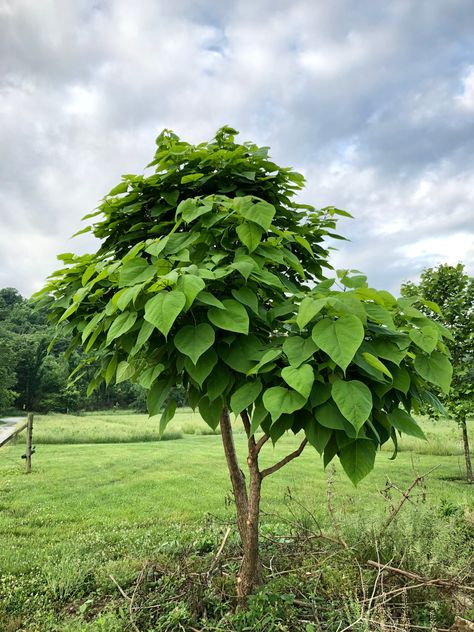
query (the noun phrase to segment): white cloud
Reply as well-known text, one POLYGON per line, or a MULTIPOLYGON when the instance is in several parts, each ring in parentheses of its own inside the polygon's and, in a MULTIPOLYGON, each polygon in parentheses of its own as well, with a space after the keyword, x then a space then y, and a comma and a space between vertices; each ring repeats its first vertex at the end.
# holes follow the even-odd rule
POLYGON ((459 106, 464 109, 470 111, 474 111, 474 66, 470 66, 467 70, 462 82, 463 86, 462 93, 454 97, 459 106))

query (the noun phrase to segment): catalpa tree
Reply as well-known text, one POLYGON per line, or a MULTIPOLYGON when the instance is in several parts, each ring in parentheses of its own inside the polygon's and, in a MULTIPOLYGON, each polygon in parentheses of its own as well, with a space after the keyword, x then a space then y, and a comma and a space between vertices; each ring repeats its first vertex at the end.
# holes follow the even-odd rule
POLYGON ((377 449, 401 432, 422 438, 424 434, 410 412, 431 395, 429 383, 447 392, 452 370, 443 341, 446 331, 440 323, 430 321, 406 299, 397 300, 388 292, 371 289, 362 275, 339 271, 338 284, 325 276, 324 269, 329 269, 326 238, 339 238, 334 232, 337 216, 348 214, 331 206, 320 210, 293 200, 305 181, 302 176, 269 160, 267 148, 235 143, 236 131, 225 126, 210 143, 192 146, 166 130, 158 137, 151 175, 125 175, 92 216, 94 223, 87 227, 102 243, 95 255, 60 254, 64 267, 52 275, 40 297, 61 329, 72 335, 71 349, 83 344, 96 371, 90 386, 90 393, 103 382, 135 380, 147 389, 149 415, 161 415, 161 432, 174 416, 176 403, 171 401, 162 409, 173 386, 180 384, 186 389, 188 402, 214 430, 219 424, 235 501, 237 524, 244 553, 236 587, 241 604, 261 578, 258 549, 261 482, 298 457, 309 443, 323 458, 324 467, 337 456, 349 478, 356 484, 372 470, 377 449), (275 444, 287 431, 301 435, 299 448, 269 468, 261 469, 258 456, 268 442, 275 444), (247 478, 241 472, 233 442, 230 412, 239 417, 248 439, 247 478))

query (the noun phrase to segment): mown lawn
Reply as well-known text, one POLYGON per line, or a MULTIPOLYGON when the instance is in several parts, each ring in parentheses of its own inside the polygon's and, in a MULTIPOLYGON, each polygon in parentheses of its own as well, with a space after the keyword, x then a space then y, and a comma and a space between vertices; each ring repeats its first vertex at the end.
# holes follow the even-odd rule
MULTIPOLYGON (((10 611, 17 584, 19 603, 24 601, 23 591, 35 591, 37 578, 41 577, 42 587, 53 601, 67 602, 84 589, 85 578, 94 573, 94 585, 113 590, 110 573, 124 581, 138 571, 144 559, 158 556, 181 539, 200 539, 206 517, 229 523, 233 516, 230 489, 219 434, 205 435, 206 427, 200 419, 183 410, 169 428, 169 441, 158 441, 156 424, 142 415, 99 414, 76 417, 36 417, 34 431, 36 451, 33 457, 33 472, 27 476, 23 473, 23 443, 3 448, 0 453, 0 567, 10 611), (110 436, 120 437, 116 443, 109 443, 110 436), (91 443, 77 443, 79 437, 91 443)), ((334 506, 342 529, 352 529, 357 523, 380 524, 389 504, 380 493, 389 479, 400 488, 406 488, 416 475, 437 468, 427 477, 424 506, 449 512, 453 508, 474 509, 473 488, 463 482, 463 458, 456 428, 447 422, 435 424, 423 421, 431 442, 405 441, 396 459, 392 461, 388 450, 378 454, 375 470, 355 490, 337 462, 332 489, 334 506), (425 454, 430 443, 435 454, 425 454)), ((263 494, 264 527, 311 513, 322 528, 330 527, 326 498, 328 483, 319 455, 308 447, 301 457, 266 481, 263 494)), ((262 451, 262 465, 266 466, 281 458, 298 444, 299 438, 287 436, 274 448, 267 444, 262 451)), ((414 520, 421 505, 421 490, 413 496, 414 504, 402 510, 414 520)), ((242 459, 245 451, 245 437, 237 432, 235 442, 242 459)), ((393 501, 399 500, 398 492, 392 492, 393 501)))
MULTIPOLYGON (((35 555, 48 554, 48 547, 71 541, 81 532, 98 529, 143 533, 143 527, 157 533, 173 523, 190 524, 201 521, 207 513, 231 520, 232 508, 229 504, 230 487, 219 435, 183 434, 183 429, 198 432, 207 429, 201 420, 185 410, 170 426, 170 436, 176 440, 135 442, 137 436, 157 431, 156 423, 141 415, 92 415, 68 418, 64 416, 36 418, 34 431, 36 452, 33 458, 33 473, 27 477, 23 474, 21 457, 23 444, 4 448, 0 454, 0 537, 4 540, 16 536, 14 547, 0 546, 0 566, 12 572, 30 563, 29 537, 35 538, 35 555), (53 436, 68 441, 71 432, 80 433, 86 443, 44 444, 53 436), (120 433, 131 442, 110 444, 108 436, 120 433)), ((457 430, 449 425, 439 425, 435 446, 455 453, 448 456, 424 453, 428 446, 423 442, 408 439, 395 460, 391 460, 388 449, 378 455, 375 470, 355 489, 345 476, 337 462, 335 480, 335 503, 344 515, 357 514, 362 506, 367 513, 387 511, 386 503, 380 493, 388 478, 402 488, 408 486, 417 473, 424 473, 435 467, 426 482, 428 502, 434 503, 447 502, 457 504, 474 503, 473 490, 460 479, 464 473, 462 452, 455 439, 457 430), (421 453, 403 448, 418 449, 421 453)), ((325 521, 327 475, 315 450, 307 448, 300 458, 264 482, 263 509, 269 520, 288 515, 287 491, 325 521)), ((270 465, 295 448, 299 439, 288 434, 275 448, 267 444, 262 452, 262 466, 270 465)), ((243 434, 235 434, 236 445, 244 463, 245 441, 243 434)), ((425 421, 428 436, 435 434, 435 425, 425 421)))

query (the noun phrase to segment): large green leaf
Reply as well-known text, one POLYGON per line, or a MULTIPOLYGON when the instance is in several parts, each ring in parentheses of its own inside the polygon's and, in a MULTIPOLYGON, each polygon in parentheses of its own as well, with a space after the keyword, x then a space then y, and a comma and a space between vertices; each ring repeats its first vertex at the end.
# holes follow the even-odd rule
POLYGON ((237 301, 246 305, 255 313, 258 314, 258 299, 256 294, 249 288, 245 286, 232 290, 232 295, 237 301))
POLYGON ((266 371, 267 367, 268 369, 267 365, 277 359, 282 353, 280 349, 270 349, 265 352, 257 364, 250 369, 247 373, 248 376, 258 373, 264 366, 266 371))
POLYGON ((215 338, 214 330, 208 323, 201 323, 197 326, 187 325, 178 331, 173 340, 175 347, 182 353, 188 356, 196 364, 201 355, 214 344, 215 338))
POLYGON ((328 383, 322 383, 318 381, 315 381, 311 393, 310 400, 312 407, 320 406, 331 398, 332 384, 328 383))
POLYGON ((234 392, 230 400, 230 408, 236 415, 246 409, 255 402, 262 389, 262 385, 259 379, 254 381, 249 381, 234 392))
POLYGON ((313 355, 317 348, 312 339, 310 338, 305 338, 298 336, 289 336, 283 344, 283 351, 288 359, 289 363, 293 366, 298 366, 304 362, 313 355))
POLYGON ((118 355, 119 354, 115 353, 110 360, 107 365, 104 375, 106 385, 108 386, 114 376, 115 375, 118 363, 118 355))
POLYGON ((145 313, 144 318, 155 326, 166 337, 176 319, 186 305, 186 298, 183 292, 175 290, 169 292, 163 291, 149 299, 145 306, 145 313))
POLYGON ((208 318, 212 324, 221 329, 239 333, 248 334, 249 326, 249 319, 248 314, 244 306, 236 300, 230 299, 224 299, 222 302, 224 306, 224 309, 213 308, 208 311, 208 318))
POLYGON ((332 397, 340 411, 344 416, 354 427, 358 431, 369 417, 372 409, 372 396, 368 387, 363 383, 357 380, 343 381, 345 380, 336 380, 332 386, 332 397))
POLYGON ((147 406, 150 417, 153 416, 158 415, 165 400, 171 390, 172 382, 168 379, 163 379, 154 382, 148 393, 147 400, 147 406))
POLYGON ((335 362, 345 371, 363 340, 364 336, 364 330, 361 321, 356 316, 348 315, 335 320, 325 318, 319 321, 313 328, 312 333, 312 337, 315 343, 335 362))
MULTIPOLYGON (((401 364, 400 363, 406 355, 406 351, 400 349, 395 343, 384 340, 379 339, 374 341, 367 345, 369 351, 375 355, 381 358, 386 359, 398 365, 401 364)), ((364 348, 366 345, 364 343, 364 348)))
POLYGON ((245 222, 237 227, 236 230, 238 236, 240 240, 247 248, 249 252, 253 252, 257 247, 260 243, 263 231, 259 226, 251 222, 245 222))
POLYGON ((130 379, 134 375, 135 371, 134 367, 126 361, 122 361, 117 365, 116 376, 116 385, 124 381, 130 379))
POLYGON ((424 355, 417 355, 414 364, 415 369, 420 376, 426 380, 438 386, 446 393, 449 391, 453 370, 452 366, 448 358, 440 352, 435 351, 430 356, 424 355))
POLYGON ((195 365, 190 358, 186 357, 184 364, 184 368, 193 380, 201 387, 204 381, 210 374, 218 360, 217 355, 213 348, 209 348, 199 359, 195 365))
POLYGON ((277 386, 266 390, 263 396, 263 404, 270 414, 274 423, 282 414, 291 413, 303 407, 306 401, 304 397, 292 390, 283 387, 277 386))
POLYGON ((203 279, 195 275, 190 274, 186 274, 179 277, 178 281, 176 285, 176 289, 184 293, 186 298, 185 309, 187 310, 193 303, 196 297, 205 287, 205 283, 203 279))
POLYGON ((341 463, 348 477, 356 485, 371 472, 374 466, 376 451, 375 445, 372 441, 365 439, 359 439, 354 441, 340 450, 339 457, 341 463))
POLYGON ((271 223, 275 213, 275 207, 267 202, 263 201, 259 201, 255 203, 248 204, 248 203, 239 204, 239 198, 235 198, 234 202, 234 206, 240 213, 242 217, 262 227, 266 231, 270 230, 271 223))
POLYGON ((438 330, 433 326, 428 325, 423 327, 420 329, 414 329, 410 330, 409 334, 412 341, 420 348, 424 351, 429 354, 435 349, 438 342, 438 330))
POLYGON ((407 412, 400 408, 396 408, 390 413, 388 413, 388 419, 391 425, 402 433, 422 439, 426 439, 423 431, 417 423, 407 412))
POLYGON ((190 223, 202 215, 209 213, 212 210, 213 206, 212 202, 208 201, 204 201, 194 198, 189 198, 183 201, 178 205, 176 213, 178 217, 180 214, 186 223, 190 223))
POLYGON ((121 310, 125 310, 129 303, 135 300, 142 289, 143 284, 139 284, 131 287, 127 287, 122 289, 113 297, 112 302, 114 304, 121 310))
POLYGON ((265 407, 261 398, 256 401, 251 420, 251 435, 253 435, 261 424, 268 416, 268 412, 265 407))
POLYGON ((252 272, 258 269, 258 267, 254 259, 246 255, 237 255, 230 267, 230 269, 238 270, 246 281, 252 272))
POLYGON ((130 312, 126 311, 119 315, 112 323, 107 333, 107 345, 115 339, 129 331, 135 323, 137 318, 137 312, 130 312))
POLYGON ((407 370, 403 367, 392 367, 391 371, 393 379, 393 388, 402 392, 406 395, 409 390, 411 381, 410 376, 407 370))
POLYGON ((139 384, 145 389, 149 389, 158 376, 165 370, 164 364, 159 363, 144 370, 139 374, 138 379, 139 384))
POLYGON ((394 329, 395 327, 391 313, 386 309, 380 305, 373 303, 363 303, 364 307, 367 314, 368 318, 374 322, 384 325, 390 329, 394 329))
POLYGON ((309 442, 319 453, 319 454, 323 454, 325 448, 332 434, 332 430, 325 427, 319 424, 314 418, 306 423, 305 428, 305 434, 309 442))
POLYGON ((362 355, 364 359, 369 365, 387 376, 392 379, 392 374, 389 370, 377 357, 372 354, 368 352, 363 352, 362 355))
POLYGON ((149 280, 154 277, 157 271, 155 267, 149 264, 145 258, 137 257, 124 263, 119 272, 119 286, 122 287, 135 285, 149 280))
POLYGON ((260 340, 256 336, 250 335, 247 336, 241 335, 237 337, 228 348, 227 344, 222 344, 217 347, 219 355, 228 366, 235 371, 246 374, 254 367, 254 363, 259 361, 262 356, 260 340))
POLYGON ((96 328, 99 322, 104 318, 105 314, 104 312, 99 312, 94 315, 92 319, 88 321, 83 331, 82 330, 81 338, 83 344, 88 337, 96 328))
POLYGON ((216 429, 219 424, 220 419, 224 406, 224 400, 220 397, 214 400, 215 401, 210 401, 208 397, 204 396, 205 397, 201 398, 198 405, 200 414, 206 423, 214 430, 216 429))
POLYGON ((314 409, 314 413, 317 420, 321 425, 327 428, 337 430, 345 430, 349 424, 346 419, 341 413, 333 401, 328 401, 314 409))
POLYGON ((291 366, 285 367, 281 372, 281 376, 288 385, 306 399, 309 397, 314 381, 314 373, 312 367, 308 364, 304 364, 298 367, 291 366))
POLYGON ((196 298, 201 302, 207 305, 221 309, 225 309, 223 303, 213 295, 209 292, 205 291, 201 291, 196 298))
POLYGON ((143 346, 147 341, 151 335, 154 329, 154 325, 144 320, 141 327, 134 346, 131 351, 129 355, 135 355, 143 346))
POLYGON ((279 438, 287 431, 291 429, 294 424, 294 414, 282 414, 276 422, 272 423, 267 433, 270 437, 272 441, 273 445, 275 445, 279 438))
POLYGON ((327 303, 327 299, 316 299, 312 297, 306 297, 300 304, 296 321, 301 331, 315 316, 316 316, 327 303))
POLYGON ((163 412, 160 419, 159 432, 160 436, 163 435, 167 425, 173 418, 175 414, 176 408, 176 401, 171 399, 167 406, 163 412))
POLYGON ((206 383, 207 391, 207 395, 210 401, 213 401, 219 397, 224 393, 231 382, 231 375, 227 367, 223 363, 219 362, 210 374, 206 383))

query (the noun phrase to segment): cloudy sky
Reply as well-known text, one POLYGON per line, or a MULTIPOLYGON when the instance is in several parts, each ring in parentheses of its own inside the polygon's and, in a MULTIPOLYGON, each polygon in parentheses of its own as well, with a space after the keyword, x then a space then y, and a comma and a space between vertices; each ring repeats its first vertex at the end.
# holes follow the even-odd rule
POLYGON ((416 279, 423 267, 463 261, 474 274, 474 0, 362 0, 225 0, 0 0, 0 287, 12 286, 29 296, 58 265, 54 255, 67 251, 83 252, 97 247, 90 237, 68 238, 81 227, 80 219, 126 173, 140 173, 154 154, 154 137, 166 126, 193 143, 210 139, 218 127, 228 123, 241 131, 240 138, 271 146, 274 160, 302 171, 308 180, 302 199, 319 207, 332 204, 350 211, 357 219, 341 221, 340 230, 351 239, 334 254, 333 265, 364 270, 373 286, 397 291, 402 280, 416 279))

